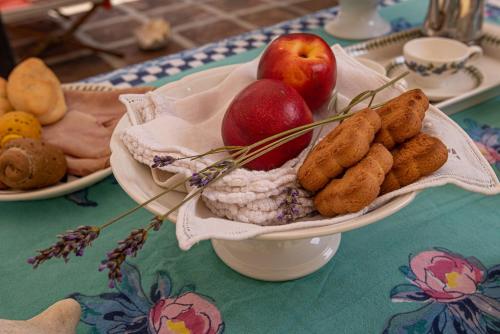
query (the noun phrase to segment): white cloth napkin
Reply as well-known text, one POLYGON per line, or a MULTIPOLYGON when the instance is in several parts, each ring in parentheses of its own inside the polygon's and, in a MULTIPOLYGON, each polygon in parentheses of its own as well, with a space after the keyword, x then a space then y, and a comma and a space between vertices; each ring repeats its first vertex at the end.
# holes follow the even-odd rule
MULTIPOLYGON (((296 171, 308 150, 279 168, 268 172, 253 171, 238 169, 204 190, 203 194, 186 203, 179 211, 176 230, 181 249, 188 249, 198 241, 213 238, 233 240, 241 240, 265 233, 340 223, 359 216, 384 204, 396 196, 421 189, 452 183, 469 190, 486 194, 500 193, 500 184, 494 172, 467 134, 454 122, 432 105, 426 114, 423 131, 440 138, 449 149, 449 160, 439 171, 408 186, 380 197, 368 207, 356 213, 326 219, 320 216, 304 218, 297 222, 285 225, 263 226, 275 224, 280 205, 288 189, 296 184, 296 171), (221 214, 238 221, 220 218, 221 214)), ((122 140, 134 158, 142 163, 151 165, 154 155, 186 156, 204 152, 223 145, 220 133, 220 126, 225 110, 234 96, 255 79, 258 59, 251 62, 237 66, 227 74, 223 75, 217 72, 210 72, 211 82, 219 82, 215 86, 203 88, 204 79, 200 74, 187 85, 200 88, 197 93, 183 92, 180 84, 167 85, 145 95, 125 95, 120 98, 127 107, 130 118, 134 125, 123 132, 122 140)), ((337 80, 338 102, 341 107, 360 92, 383 85, 388 79, 365 67, 344 52, 339 45, 332 47, 336 57, 338 73, 337 80)), ((162 168, 163 172, 154 170, 153 177, 160 186, 172 185, 171 173, 187 176, 215 161, 219 157, 208 157, 197 161, 181 160, 169 166, 162 168)), ((403 89, 399 84, 378 94, 377 100, 384 101, 402 93, 403 89)), ((313 210, 311 201, 305 192, 300 192, 301 217, 313 210)), ((328 132, 335 124, 322 128, 321 134, 328 132)), ((324 111, 319 117, 326 116, 324 111)))

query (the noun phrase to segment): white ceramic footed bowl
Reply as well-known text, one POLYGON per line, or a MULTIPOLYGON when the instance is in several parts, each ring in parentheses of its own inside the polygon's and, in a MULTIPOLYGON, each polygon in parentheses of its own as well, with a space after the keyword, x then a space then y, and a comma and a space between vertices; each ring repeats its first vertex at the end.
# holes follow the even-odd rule
MULTIPOLYGON (((393 199, 385 205, 362 216, 345 222, 326 226, 265 234, 252 239, 240 241, 212 240, 212 244, 217 255, 230 267, 243 275, 258 279, 272 281, 281 281, 299 278, 314 272, 325 265, 335 255, 340 243, 340 233, 361 227, 378 221, 396 212, 410 203, 415 198, 415 193, 410 193, 393 199)), ((126 114, 116 128, 111 141, 112 154, 111 159, 112 170, 118 182, 127 194, 139 204, 164 190, 153 182, 150 168, 134 160, 120 140, 118 133, 131 125, 126 114)), ((163 214, 176 204, 183 200, 185 194, 178 192, 171 192, 156 201, 150 203, 145 207, 155 215, 163 214)), ((169 218, 175 222, 176 218, 175 214, 169 218)))

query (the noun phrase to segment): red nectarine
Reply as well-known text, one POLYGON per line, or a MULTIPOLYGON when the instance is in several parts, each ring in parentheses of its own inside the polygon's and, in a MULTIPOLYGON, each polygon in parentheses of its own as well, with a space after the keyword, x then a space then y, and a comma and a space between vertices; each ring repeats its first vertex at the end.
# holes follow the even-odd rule
POLYGON ((328 44, 320 37, 314 34, 302 33, 292 33, 294 34, 283 35, 274 40, 267 48, 263 54, 259 62, 257 78, 260 79, 264 78, 280 80, 284 82, 297 90, 304 99, 312 111, 316 110, 328 101, 335 86, 336 82, 336 59, 328 44))
MULTIPOLYGON (((254 82, 241 91, 233 100, 227 110, 222 123, 222 138, 226 146, 246 146, 257 142, 268 137, 296 127, 311 123, 313 119, 312 113, 303 99, 297 91, 281 81, 268 79, 262 79, 254 82)), ((297 156, 310 142, 312 138, 312 131, 278 147, 245 165, 248 169, 261 170, 269 170, 279 167, 287 161, 297 156)))

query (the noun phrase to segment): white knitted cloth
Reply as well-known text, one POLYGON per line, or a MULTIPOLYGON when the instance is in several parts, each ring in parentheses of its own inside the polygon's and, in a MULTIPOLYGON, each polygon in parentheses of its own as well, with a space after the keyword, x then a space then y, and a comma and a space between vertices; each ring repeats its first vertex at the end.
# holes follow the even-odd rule
MULTIPOLYGON (((469 190, 489 194, 499 193, 500 186, 496 175, 467 134, 455 123, 432 105, 426 115, 423 131, 436 136, 443 140, 450 152, 448 162, 436 173, 402 189, 378 198, 373 204, 357 213, 326 219, 319 216, 287 225, 265 226, 258 225, 275 225, 280 222, 277 218, 289 188, 296 185, 296 171, 308 150, 279 168, 266 172, 237 169, 204 190, 202 195, 185 204, 179 211, 177 225, 177 235, 181 248, 187 249, 200 240, 215 238, 237 240, 249 238, 264 233, 337 223, 359 216, 401 194, 429 187, 452 183, 469 190), (236 221, 230 221, 220 217, 227 217, 236 221)), ((151 165, 155 155, 170 155, 176 157, 198 154, 223 145, 220 133, 222 118, 229 103, 236 94, 255 79, 258 59, 238 66, 225 75, 215 72, 208 72, 205 77, 198 73, 188 86, 199 87, 196 93, 183 91, 179 83, 168 84, 145 95, 126 95, 121 97, 127 108, 133 125, 122 133, 122 140, 134 158, 144 164, 151 165), (206 87, 205 81, 218 82, 216 86, 206 87)), ((338 102, 341 106, 360 92, 378 87, 389 80, 364 66, 345 53, 341 47, 336 45, 332 49, 336 55, 338 74, 337 78, 338 102)), ((221 156, 212 156, 197 160, 181 160, 153 172, 153 177, 160 186, 168 186, 173 184, 172 178, 165 179, 165 172, 188 176, 218 160, 221 156)), ((296 217, 305 216, 313 210, 312 204, 306 193, 301 191, 297 197, 301 205, 296 217)), ((402 87, 398 85, 385 90, 378 95, 378 100, 383 101, 402 93, 402 87)), ((321 134, 328 132, 335 124, 322 128, 321 134)), ((315 117, 325 117, 324 113, 315 117)))

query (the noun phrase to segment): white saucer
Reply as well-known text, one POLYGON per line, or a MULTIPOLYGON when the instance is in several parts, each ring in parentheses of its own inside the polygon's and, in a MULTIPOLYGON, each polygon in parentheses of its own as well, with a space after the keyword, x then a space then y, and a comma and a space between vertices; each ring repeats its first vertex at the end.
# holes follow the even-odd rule
MULTIPOLYGON (((457 73, 450 81, 440 87, 436 88, 423 87, 415 82, 411 72, 405 79, 409 90, 417 88, 421 88, 431 101, 440 101, 454 97, 471 91, 479 87, 484 82, 484 77, 481 71, 476 67, 472 65, 468 65, 457 73)), ((403 73, 407 69, 403 57, 398 57, 391 62, 386 68, 388 77, 391 78, 403 73)))

